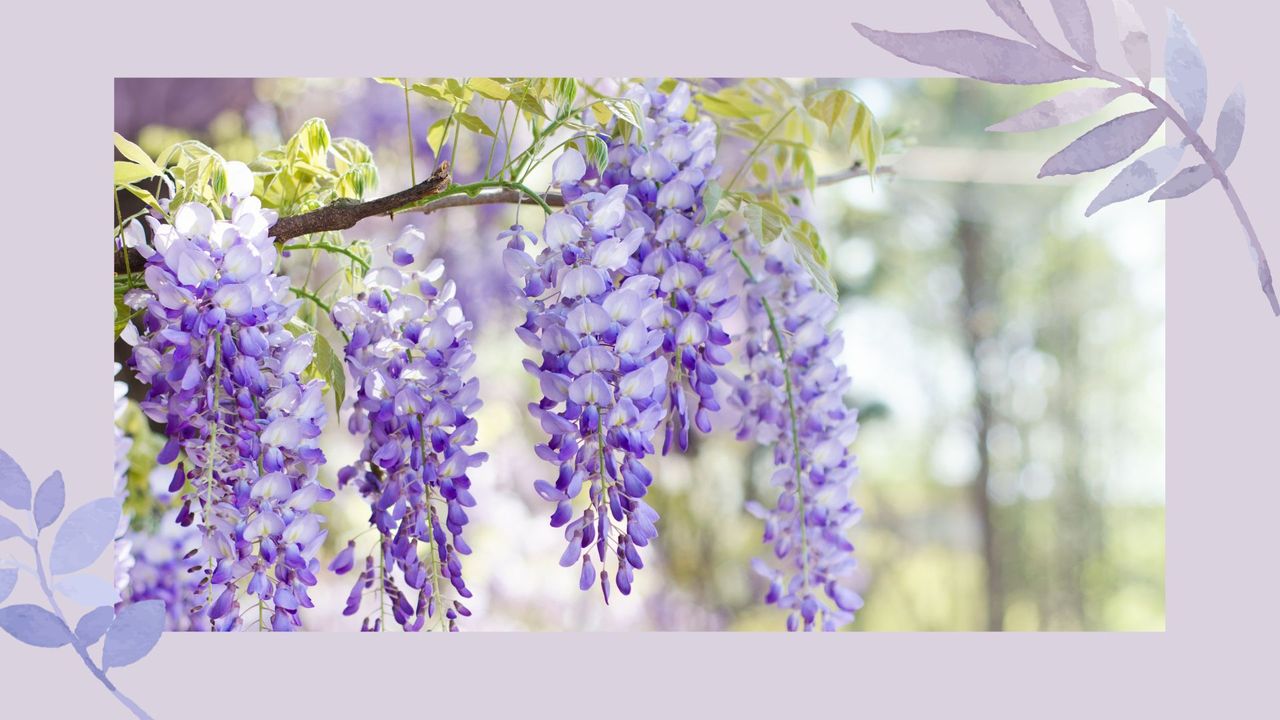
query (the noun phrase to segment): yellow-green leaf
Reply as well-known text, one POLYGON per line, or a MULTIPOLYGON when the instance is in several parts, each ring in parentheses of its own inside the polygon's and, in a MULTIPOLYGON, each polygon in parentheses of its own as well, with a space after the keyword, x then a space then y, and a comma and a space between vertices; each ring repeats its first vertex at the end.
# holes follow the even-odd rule
POLYGON ((118 133, 113 133, 115 147, 124 157, 151 172, 151 176, 161 174, 162 170, 150 156, 138 146, 118 133))
POLYGON ((155 176, 150 170, 136 163, 121 161, 114 161, 114 182, 117 186, 131 184, 155 176))
POLYGON ((488 78, 475 77, 471 78, 467 81, 467 87, 473 90, 477 93, 487 98, 500 101, 509 99, 511 93, 504 85, 492 79, 488 78))

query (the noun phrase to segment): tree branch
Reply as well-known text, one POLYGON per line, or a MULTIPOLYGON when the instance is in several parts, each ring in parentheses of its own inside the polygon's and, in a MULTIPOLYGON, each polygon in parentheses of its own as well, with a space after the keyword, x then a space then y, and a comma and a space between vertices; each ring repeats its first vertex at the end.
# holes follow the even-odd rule
POLYGON ((362 219, 375 216, 390 215, 412 206, 426 198, 440 193, 450 185, 451 179, 449 163, 445 160, 426 180, 402 191, 360 203, 337 202, 316 210, 298 215, 279 218, 270 231, 278 244, 293 238, 314 233, 344 230, 353 226, 362 219))
MULTIPOLYGON (((529 201, 520 191, 508 189, 483 190, 475 195, 458 194, 440 198, 413 209, 415 212, 430 213, 450 208, 498 204, 513 204, 529 201)), ((847 169, 818 177, 815 184, 819 187, 832 185, 852 179, 871 175, 861 163, 857 163, 847 169)), ((746 192, 759 195, 765 195, 774 192, 797 192, 806 188, 804 181, 795 181, 772 186, 749 188, 746 192)), ((548 192, 542 196, 547 205, 554 207, 562 207, 564 203, 563 195, 557 192, 548 192)), ((887 167, 876 170, 878 174, 893 174, 893 169, 887 167)))
MULTIPOLYGON (((535 203, 520 190, 508 188, 483 190, 473 195, 458 193, 417 205, 423 200, 447 190, 451 180, 447 160, 427 180, 403 191, 364 202, 339 202, 301 215, 281 217, 271 229, 277 245, 307 234, 348 229, 364 218, 406 212, 427 214, 450 208, 498 204, 535 203)), ((846 169, 818 177, 816 183, 818 187, 833 185, 847 180, 871 175, 860 162, 846 169)), ((127 267, 124 253, 118 250, 115 255, 115 274, 124 274, 128 268, 136 272, 145 267, 145 260, 134 250, 129 250, 127 267)), ((745 192, 759 195, 794 192, 806 189, 802 180, 773 186, 750 188, 745 192)), ((566 202, 560 192, 548 192, 541 197, 549 207, 562 207, 566 202)), ((893 168, 877 169, 877 174, 893 174, 893 168)))
MULTIPOLYGON (((270 231, 276 244, 280 245, 293 238, 314 233, 344 230, 369 217, 395 214, 447 189, 451 183, 450 164, 445 160, 426 180, 402 191, 363 202, 340 200, 313 211, 279 218, 270 231)), ((139 271, 145 267, 145 261, 135 249, 120 249, 115 252, 115 274, 125 274, 130 270, 139 271)))

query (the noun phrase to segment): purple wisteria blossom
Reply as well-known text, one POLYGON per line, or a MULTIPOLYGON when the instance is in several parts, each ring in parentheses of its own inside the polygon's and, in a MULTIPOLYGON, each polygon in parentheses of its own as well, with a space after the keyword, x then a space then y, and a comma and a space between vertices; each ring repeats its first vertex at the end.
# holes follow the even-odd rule
POLYGON ((131 532, 127 535, 130 554, 125 586, 121 589, 122 603, 129 604, 155 599, 163 601, 165 606, 165 629, 172 631, 202 631, 211 629, 207 621, 201 622, 198 613, 193 613, 192 608, 204 602, 201 596, 203 577, 199 572, 188 572, 193 567, 198 567, 204 559, 200 554, 201 536, 198 528, 177 524, 178 509, 174 509, 165 515, 153 533, 131 532))
MULTIPOLYGON (((129 467, 129 453, 134 441, 121 429, 120 422, 127 408, 127 384, 120 381, 114 381, 114 441, 115 457, 113 467, 113 493, 123 506, 128 490, 127 485, 129 467)), ((127 535, 129 520, 128 516, 122 512, 115 538, 114 548, 115 556, 115 574, 114 583, 118 592, 124 593, 129 583, 129 573, 134 564, 130 539, 127 535)), ((119 373, 121 366, 117 363, 115 367, 115 375, 119 373)))
POLYGON ((630 594, 635 571, 644 565, 638 549, 655 539, 657 514, 643 499, 653 478, 641 460, 654 452, 653 437, 663 427, 662 451, 687 449, 691 424, 710 432, 710 414, 720 408, 714 392, 719 367, 730 361, 729 339, 719 322, 734 310, 729 293, 736 265, 728 241, 716 224, 706 224, 702 194, 715 174, 715 125, 705 118, 690 121, 691 92, 681 83, 669 95, 635 85, 626 94, 644 114, 644 142, 605 127, 600 134, 613 137, 604 171, 588 166, 579 150, 569 147, 553 164, 553 182, 567 200, 564 209, 548 217, 536 259, 525 248, 537 244, 537 237, 517 225, 499 237, 507 241, 505 264, 518 285, 527 318, 516 333, 541 354, 540 362, 526 361, 526 367, 539 381, 543 399, 529 408, 551 439, 536 452, 560 468, 555 483, 540 479, 534 486, 540 496, 557 505, 550 524, 564 528, 567 545, 560 564, 579 567, 579 586, 586 591, 598 580, 606 603, 611 592, 607 557, 616 556, 612 579, 621 593, 630 594), (587 487, 585 508, 575 514, 574 499, 587 487))
POLYGON ((199 568, 198 603, 192 609, 211 630, 234 630, 245 625, 242 603, 258 630, 290 631, 299 627, 298 609, 312 606, 307 588, 315 584, 319 566, 314 556, 326 534, 312 506, 334 495, 315 480, 316 469, 325 460, 315 441, 324 422, 323 381, 300 379, 312 358, 312 335, 294 335, 287 326, 299 305, 289 301, 288 280, 273 273, 278 254, 268 232, 276 217, 249 194, 252 184, 236 183, 223 208, 189 202, 174 210, 172 223, 150 217, 151 243, 138 241, 139 227, 127 234, 147 262, 144 274, 147 291, 126 299, 144 309, 141 333, 129 326, 123 335, 135 347, 130 363, 140 381, 150 387, 140 407, 149 418, 164 425, 168 441, 156 460, 164 466, 181 457, 171 488, 184 500, 175 522, 200 529, 201 543, 188 559, 199 568))
POLYGON ((711 431, 711 414, 721 408, 713 390, 718 378, 717 368, 730 361, 729 338, 720 321, 733 313, 738 303, 731 291, 738 266, 719 223, 705 223, 706 215, 714 210, 703 205, 708 182, 720 175, 721 167, 715 164, 717 131, 713 120, 701 115, 687 120, 692 104, 690 86, 681 82, 668 94, 633 85, 625 94, 644 112, 644 144, 615 139, 609 150, 609 163, 600 177, 601 191, 627 187, 626 213, 621 235, 639 227, 644 233, 633 253, 640 272, 658 278, 657 297, 663 302, 657 325, 663 334, 661 351, 670 364, 667 383, 663 454, 674 445, 684 452, 688 446, 691 421, 702 433, 711 431))
MULTIPOLYGON (((336 302, 331 313, 336 325, 350 336, 345 353, 357 393, 348 430, 365 440, 359 461, 339 472, 340 485, 354 484, 371 505, 370 523, 380 534, 351 591, 344 614, 355 615, 367 590, 378 594, 377 617, 366 616, 362 630, 385 629, 384 609, 389 602, 394 621, 408 631, 422 630, 430 619, 435 626, 457 631, 458 617, 471 615, 461 600, 473 596, 463 580, 461 557, 471 552, 462 535, 469 518, 465 509, 476 505, 467 471, 480 465, 488 455, 467 450, 476 440, 479 382, 466 376, 475 359, 469 339, 471 324, 464 319, 452 281, 441 281, 445 268, 438 258, 422 271, 407 272, 399 267, 413 265, 421 234, 410 226, 394 244, 395 266, 372 269, 364 278, 365 292, 336 302), (447 599, 445 582, 460 599, 447 599), (406 593, 417 590, 416 602, 406 593)), ((335 559, 330 568, 342 575, 356 564, 354 539, 335 559)))
POLYGON ((852 620, 863 599, 845 584, 856 563, 847 532, 862 513, 850 496, 850 486, 858 471, 850 448, 858 428, 856 411, 847 407, 843 398, 851 380, 838 360, 844 344, 840 331, 828 329, 838 310, 835 299, 817 289, 789 243, 779 239, 762 248, 745 232, 743 243, 754 280, 747 285, 745 359, 748 369, 728 400, 743 413, 737 434, 740 439, 752 439, 773 449, 774 472, 770 483, 779 493, 772 509, 752 501, 747 509, 765 522, 764 541, 772 544, 777 563, 755 559, 752 566, 770 582, 765 601, 788 610, 787 629, 834 630, 852 620))
MULTIPOLYGON (((658 325, 663 305, 656 295, 659 279, 639 272, 639 262, 632 257, 644 237, 644 229, 624 224, 624 217, 639 210, 627 210, 627 185, 617 185, 605 194, 593 189, 580 193, 561 211, 547 217, 541 250, 535 260, 523 248, 533 236, 513 228, 503 259, 517 284, 527 319, 516 331, 521 339, 540 353, 540 361, 525 360, 525 368, 538 380, 543 398, 528 407, 550 439, 534 448, 540 457, 558 466, 556 481, 538 480, 534 487, 542 498, 557 505, 550 524, 563 528, 567 545, 560 562, 564 567, 579 565, 579 587, 585 591, 597 582, 607 603, 612 589, 606 559, 616 556, 613 581, 624 595, 630 592, 634 570, 644 567, 638 550, 656 537, 657 513, 643 500, 653 477, 640 461, 653 452, 652 439, 663 416, 668 361, 659 355, 664 335, 658 325), (575 515, 573 503, 586 487, 586 507, 575 515)), ((581 156, 574 152, 566 157, 580 161, 568 175, 580 178, 581 156)), ((565 178, 565 158, 560 158, 556 173, 565 178)))

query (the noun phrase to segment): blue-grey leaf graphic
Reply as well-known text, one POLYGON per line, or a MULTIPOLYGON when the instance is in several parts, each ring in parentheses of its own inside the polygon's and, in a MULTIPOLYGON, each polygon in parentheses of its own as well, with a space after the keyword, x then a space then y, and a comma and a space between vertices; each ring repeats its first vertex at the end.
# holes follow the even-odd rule
POLYGON ((1165 49, 1165 71, 1170 95, 1182 110, 1184 117, 1192 128, 1199 128, 1205 116, 1207 99, 1207 69, 1201 52, 1187 28, 1177 14, 1169 10, 1169 27, 1165 49))
POLYGON ((1003 84, 1040 84, 1081 77, 1080 70, 1055 56, 1046 53, 1028 44, 983 33, 965 30, 951 30, 921 33, 899 33, 876 30, 855 22, 853 27, 871 42, 904 59, 973 78, 1003 84))
POLYGON ((1150 40, 1149 35, 1141 18, 1128 0, 1115 0, 1116 16, 1122 48, 1128 64, 1144 85, 1149 85, 1152 77, 1152 66, 1150 40))
POLYGON ((119 599, 119 594, 115 585, 103 578, 88 572, 83 572, 64 576, 54 584, 53 589, 68 598, 83 606, 92 607, 117 603, 119 599))
POLYGON ((107 497, 92 501, 74 510, 61 525, 55 537, 50 558, 50 568, 53 574, 63 574, 78 571, 93 563, 113 539, 122 513, 119 499, 107 497))
POLYGON ((41 485, 36 493, 34 501, 33 512, 36 523, 38 529, 42 530, 52 525, 61 513, 65 504, 65 485, 60 471, 54 471, 41 485))
POLYGON ((1124 160, 1143 146, 1163 124, 1165 117, 1159 110, 1152 109, 1120 116, 1092 129, 1046 161, 1038 177, 1083 173, 1105 168, 1124 160))
POLYGON ((1092 64, 1097 62, 1093 23, 1091 13, 1085 0, 1052 0, 1052 5, 1064 34, 1070 46, 1079 54, 1080 58, 1092 64))
POLYGON ((114 607, 108 605, 96 608, 85 614, 76 624, 75 635, 86 647, 94 645, 107 631, 115 617, 114 607))
POLYGON ((1227 99, 1218 119, 1214 152, 1218 160, 1226 170, 1236 158, 1241 143, 1245 126, 1246 105, 1244 92, 1242 87, 1237 87, 1227 99))
POLYGON ((1199 164, 1182 170, 1154 192, 1149 199, 1150 202, 1180 198, 1188 195, 1207 184, 1213 177, 1213 172, 1207 164, 1199 164))
POLYGON ((0 449, 0 501, 16 509, 22 510, 31 509, 31 484, 25 473, 12 457, 0 449))
POLYGON ((0 608, 0 627, 15 638, 24 643, 39 647, 55 648, 69 643, 72 639, 71 631, 57 616, 41 607, 30 604, 21 604, 0 608))
POLYGON ((0 541, 6 540, 10 538, 24 536, 22 530, 14 522, 3 516, 0 516, 0 541))
POLYGON ((15 568, 0 568, 0 603, 3 603, 8 597, 16 585, 18 577, 18 570, 15 568))
POLYGON ((127 605, 120 610, 107 633, 103 649, 103 669, 128 665, 145 656, 159 640, 163 631, 165 614, 165 607, 162 600, 148 600, 127 605))
POLYGON ((1033 44, 1040 44, 1045 40, 1026 12, 1020 0, 986 0, 989 6, 1014 32, 1033 44))
POLYGON ((1185 147, 1181 144, 1154 149, 1143 155, 1121 170, 1094 199, 1086 210, 1086 216, 1090 216, 1108 205, 1135 197, 1152 190, 1175 170, 1184 153, 1185 147))

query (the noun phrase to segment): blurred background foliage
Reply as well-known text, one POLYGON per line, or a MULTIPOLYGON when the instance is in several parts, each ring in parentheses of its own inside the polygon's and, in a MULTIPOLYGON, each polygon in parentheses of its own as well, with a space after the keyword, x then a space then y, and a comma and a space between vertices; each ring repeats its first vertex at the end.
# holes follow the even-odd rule
MULTIPOLYGON (((865 605, 852 630, 1161 630, 1164 626, 1164 316, 1163 215, 1158 207, 1124 203, 1086 221, 1082 211, 1099 188, 1095 180, 1034 180, 1040 162, 1073 138, 1073 127, 1027 135, 988 134, 984 128, 1050 95, 1046 89, 997 87, 955 79, 887 80, 800 80, 812 89, 847 87, 867 102, 887 137, 880 175, 817 188, 803 210, 823 239, 841 299, 840 326, 863 428, 855 445, 862 471, 855 492, 866 513, 854 533, 865 605)), ((478 448, 492 457, 474 476, 478 505, 468 532, 474 550, 466 570, 477 595, 468 629, 781 629, 781 614, 759 603, 763 590, 747 562, 762 551, 759 523, 742 510, 743 502, 767 492, 768 454, 731 438, 732 417, 719 417, 715 435, 696 439, 688 455, 657 460, 654 505, 662 515, 657 551, 631 596, 602 607, 596 594, 578 592, 573 572, 556 565, 561 544, 530 485, 550 471, 531 451, 539 430, 523 409, 537 389, 518 366, 524 349, 510 330, 517 322, 505 300, 496 234, 518 218, 536 230, 542 224, 536 206, 459 207, 427 216, 367 220, 346 234, 381 249, 408 222, 420 226, 459 284, 459 297, 475 327, 483 399, 478 448)), ((407 135, 404 91, 372 80, 117 79, 115 129, 153 156, 180 139, 201 139, 228 160, 251 161, 313 117, 325 118, 332 135, 358 139, 372 149, 380 183, 367 197, 409 186, 409 141, 420 179, 442 158, 453 157, 457 181, 483 176, 489 145, 469 135, 434 152, 426 134, 450 109, 417 94, 411 99, 412 133, 407 135)), ((358 625, 339 615, 348 582, 324 573, 306 623, 313 630, 354 630, 358 625)), ((137 413, 127 415, 127 430, 136 437, 130 486, 140 496, 167 485, 171 470, 146 468, 149 429, 137 413)), ((367 511, 355 493, 346 490, 330 505, 329 555, 365 526, 367 511)), ((317 290, 343 269, 328 256, 294 253, 287 266, 296 283, 317 290)), ((333 417, 323 437, 327 485, 360 448, 333 417)), ((816 139, 809 152, 817 176, 847 167, 850 159, 816 139)), ((725 137, 721 156, 740 160, 748 147, 741 137, 725 137)), ((156 511, 135 499, 135 529, 152 524, 156 511)))

